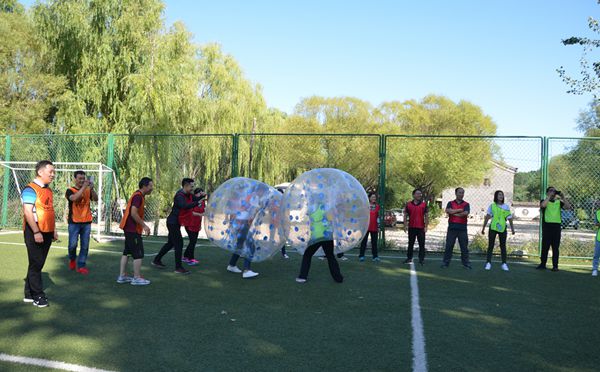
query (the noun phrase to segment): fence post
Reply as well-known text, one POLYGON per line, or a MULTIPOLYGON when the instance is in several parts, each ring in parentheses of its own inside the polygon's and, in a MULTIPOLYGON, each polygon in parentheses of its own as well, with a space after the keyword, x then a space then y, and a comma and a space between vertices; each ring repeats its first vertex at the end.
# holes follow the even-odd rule
MULTIPOLYGON (((542 150, 541 179, 540 199, 545 199, 545 191, 548 186, 548 181, 549 157, 549 139, 546 137, 542 137, 542 150)), ((542 227, 543 223, 541 213, 540 215, 539 227, 538 252, 538 257, 541 257, 542 245, 543 231, 542 227)))
MULTIPOLYGON (((9 169, 5 167, 4 172, 3 194, 2 203, 2 227, 6 227, 8 223, 7 224, 8 212, 8 200, 10 184, 10 173, 9 169)), ((8 135, 4 138, 6 139, 5 148, 5 152, 4 161, 10 161, 11 145, 11 136, 8 135)))
POLYGON ((378 242, 378 250, 385 248, 385 225, 384 221, 385 211, 385 197, 386 165, 386 135, 380 135, 379 152, 379 189, 378 187, 379 195, 379 205, 380 203, 379 219, 381 228, 380 230, 378 242))
MULTIPOLYGON (((107 235, 111 230, 112 214, 114 207, 111 201, 112 199, 112 183, 113 179, 111 172, 105 185, 106 189, 104 197, 105 205, 109 206, 105 208, 105 227, 104 231, 107 235)), ((107 151, 106 164, 113 172, 117 171, 113 168, 114 164, 114 135, 112 134, 108 134, 107 141, 107 151)))
POLYGON ((238 157, 239 155, 239 134, 233 134, 232 153, 232 168, 231 177, 237 177, 239 173, 238 157))

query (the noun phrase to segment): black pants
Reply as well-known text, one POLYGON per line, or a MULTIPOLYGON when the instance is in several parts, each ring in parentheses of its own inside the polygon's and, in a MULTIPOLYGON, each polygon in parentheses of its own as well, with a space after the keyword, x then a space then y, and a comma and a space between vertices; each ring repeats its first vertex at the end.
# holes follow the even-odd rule
POLYGON ((334 242, 330 240, 316 243, 310 246, 305 250, 302 261, 299 277, 303 279, 307 279, 308 273, 310 269, 312 257, 320 247, 322 247, 328 261, 329 269, 332 277, 335 281, 339 283, 343 282, 343 277, 341 274, 339 266, 334 254, 334 242))
POLYGON ((188 245, 183 255, 186 258, 190 259, 194 259, 194 254, 199 232, 191 231, 186 227, 186 231, 188 235, 189 241, 188 245))
POLYGON ((506 263, 507 255, 506 240, 507 242, 507 230, 501 233, 491 229, 489 229, 488 239, 487 262, 491 262, 492 258, 492 255, 495 243, 496 237, 497 235, 499 238, 500 247, 501 253, 501 257, 502 263, 506 263))
POLYGON ((373 232, 369 231, 365 236, 361 242, 360 248, 359 257, 364 257, 366 249, 368 238, 370 234, 371 240, 371 245, 373 258, 377 258, 378 256, 377 243, 378 245, 378 233, 377 231, 373 232))
POLYGON ((559 257, 559 250, 561 238, 561 224, 543 224, 542 229, 542 241, 541 264, 544 266, 546 266, 549 250, 551 246, 553 254, 552 259, 553 267, 558 269, 559 257))
POLYGON ((168 239, 167 243, 163 246, 154 260, 156 262, 160 262, 163 256, 174 247, 175 255, 175 265, 176 269, 182 268, 182 260, 183 240, 179 224, 167 224, 168 232, 168 239))
POLYGON ((48 255, 54 234, 53 232, 47 233, 42 233, 43 237, 43 243, 36 243, 35 241, 33 232, 27 223, 24 232, 24 241, 27 248, 28 260, 28 266, 27 275, 25 279, 24 294, 26 298, 35 298, 46 295, 43 290, 42 275, 42 270, 48 255))
POLYGON ((425 228, 408 228, 408 243, 407 258, 412 260, 413 256, 415 240, 419 241, 418 242, 419 248, 419 261, 423 263, 425 256, 425 228))
POLYGON ((458 238, 458 240, 461 252, 461 260, 463 265, 469 265, 468 236, 467 230, 448 229, 447 234, 445 250, 443 261, 444 265, 449 265, 452 258, 454 246, 458 238))

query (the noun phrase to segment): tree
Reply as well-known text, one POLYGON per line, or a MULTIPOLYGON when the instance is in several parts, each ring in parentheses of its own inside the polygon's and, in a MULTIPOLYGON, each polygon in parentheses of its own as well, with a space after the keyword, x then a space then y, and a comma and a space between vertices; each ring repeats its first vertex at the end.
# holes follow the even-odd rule
MULTIPOLYGON (((573 36, 562 40, 563 45, 567 46, 572 45, 578 45, 583 47, 580 63, 581 70, 580 72, 581 78, 574 78, 568 75, 563 66, 556 70, 562 79, 569 87, 568 93, 577 94, 594 93, 594 96, 600 85, 600 62, 590 62, 587 55, 600 46, 600 39, 595 39, 573 36)), ((588 26, 593 33, 600 34, 600 25, 598 21, 592 17, 588 17, 588 26)), ((598 0, 598 4, 600 4, 600 0, 598 0)))
POLYGON ((10 134, 23 133, 46 133, 55 131, 53 117, 60 103, 67 98, 66 83, 63 77, 47 73, 46 68, 48 60, 42 56, 40 40, 36 37, 33 26, 20 4, 16 1, 1 0, 0 5, 0 120, 2 133, 10 134))

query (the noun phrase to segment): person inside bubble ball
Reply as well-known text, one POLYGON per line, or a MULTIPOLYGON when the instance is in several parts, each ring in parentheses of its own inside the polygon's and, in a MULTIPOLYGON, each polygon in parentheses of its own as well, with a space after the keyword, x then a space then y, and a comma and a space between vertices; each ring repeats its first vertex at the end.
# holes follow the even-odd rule
POLYGON ((258 206, 259 193, 248 192, 241 202, 236 212, 230 215, 232 236, 237 239, 236 244, 236 249, 229 262, 226 270, 233 273, 242 273, 242 278, 246 279, 253 278, 260 274, 251 270, 251 260, 247 257, 244 258, 244 262, 243 271, 237 267, 237 262, 245 245, 250 254, 254 254, 254 245, 253 238, 248 235, 254 219, 253 212, 258 206))
POLYGON ((304 252, 299 275, 295 281, 299 283, 305 283, 307 279, 312 257, 319 248, 323 248, 323 250, 327 259, 331 275, 334 280, 339 283, 343 283, 343 277, 340 271, 339 265, 334 254, 334 246, 333 233, 331 221, 333 220, 331 213, 323 203, 318 203, 313 212, 309 212, 311 231, 310 244, 304 252))

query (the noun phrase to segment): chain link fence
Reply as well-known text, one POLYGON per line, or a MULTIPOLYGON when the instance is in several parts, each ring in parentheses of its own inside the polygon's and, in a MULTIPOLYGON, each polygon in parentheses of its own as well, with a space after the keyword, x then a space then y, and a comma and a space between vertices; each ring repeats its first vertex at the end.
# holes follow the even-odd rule
MULTIPOLYGON (((381 206, 382 243, 389 249, 406 250, 408 236, 402 231, 403 217, 402 211, 414 188, 422 188, 428 202, 432 221, 426 244, 428 251, 443 251, 448 220, 443 212, 447 202, 454 198, 454 188, 465 187, 465 199, 472 205, 469 223, 470 249, 475 252, 486 252, 488 237, 481 235, 481 226, 488 206, 492 203, 494 190, 503 190, 513 212, 516 234, 508 239, 509 254, 539 255, 539 202, 549 184, 563 191, 574 205, 573 211, 563 211, 564 229, 561 250, 563 256, 590 257, 593 253, 593 241, 595 232, 594 213, 600 206, 600 139, 587 138, 429 136, 391 136, 356 134, 260 134, 135 135, 29 135, 0 137, 0 158, 3 163, 30 162, 46 159, 61 163, 53 188, 59 226, 64 229, 67 215, 67 203, 64 192, 72 184, 72 171, 103 165, 105 172, 90 170, 89 174, 101 175, 103 205, 100 211, 94 206, 94 222, 103 221, 102 230, 107 233, 120 233, 118 227, 126 202, 142 177, 153 178, 156 190, 147 200, 146 219, 156 235, 166 235, 165 219, 170 211, 173 196, 184 176, 194 178, 198 186, 210 192, 227 179, 239 175, 258 179, 274 186, 292 181, 303 172, 318 167, 338 168, 355 176, 367 190, 379 193, 381 206)), ((21 227, 20 189, 34 178, 34 171, 16 171, 5 165, 0 170, 2 225, 6 227, 21 227)))
POLYGON ((572 210, 562 210, 562 236, 560 248, 561 256, 584 257, 593 257, 596 230, 595 221, 595 213, 600 207, 600 138, 547 138, 547 186, 552 186, 559 190, 572 205, 572 210))
MULTIPOLYGON (((386 136, 385 191, 386 221, 385 240, 388 247, 392 249, 407 250, 408 237, 404 230, 404 208, 407 202, 412 199, 412 190, 418 188, 422 190, 429 207, 430 223, 426 241, 426 250, 444 252, 448 221, 447 216, 444 212, 448 202, 455 200, 455 189, 461 186, 465 191, 465 199, 470 205, 471 210, 468 223, 469 248, 472 253, 485 253, 488 247, 487 228, 486 235, 481 234, 483 222, 489 206, 493 203, 495 190, 502 190, 513 213, 516 235, 509 235, 507 246, 510 255, 537 255, 539 251, 539 192, 542 182, 542 138, 510 137, 425 136, 386 136), (392 223, 392 215, 396 216, 396 224, 392 223)), ((497 240, 495 252, 499 252, 497 240)), ((457 243, 455 251, 459 251, 457 243)))

